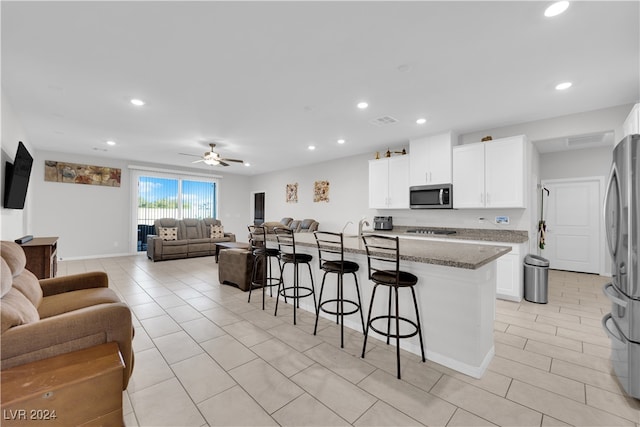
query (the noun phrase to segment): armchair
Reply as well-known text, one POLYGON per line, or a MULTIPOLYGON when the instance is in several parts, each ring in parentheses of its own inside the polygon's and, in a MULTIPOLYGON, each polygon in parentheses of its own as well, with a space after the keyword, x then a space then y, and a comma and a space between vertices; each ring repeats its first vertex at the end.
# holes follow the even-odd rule
POLYGON ((123 374, 123 389, 126 389, 133 367, 134 358, 132 348, 133 329, 129 307, 118 298, 114 291, 108 288, 108 276, 103 272, 93 272, 55 278, 39 280, 29 271, 25 269, 26 259, 23 249, 14 242, 2 241, 0 245, 1 282, 0 291, 0 369, 4 370, 13 367, 109 342, 117 342, 125 366, 123 374))

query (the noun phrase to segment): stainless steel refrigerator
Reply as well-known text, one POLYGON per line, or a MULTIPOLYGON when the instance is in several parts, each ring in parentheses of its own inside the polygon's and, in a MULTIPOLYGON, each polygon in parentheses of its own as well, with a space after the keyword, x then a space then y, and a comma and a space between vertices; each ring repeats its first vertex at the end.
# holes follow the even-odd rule
POLYGON ((617 377, 627 393, 640 400, 640 272, 638 258, 638 251, 640 243, 640 135, 626 136, 614 149, 612 166, 606 193, 604 211, 606 235, 612 266, 612 281, 604 286, 603 291, 612 303, 611 313, 607 314, 602 320, 603 327, 611 339, 612 347, 611 361, 617 377))

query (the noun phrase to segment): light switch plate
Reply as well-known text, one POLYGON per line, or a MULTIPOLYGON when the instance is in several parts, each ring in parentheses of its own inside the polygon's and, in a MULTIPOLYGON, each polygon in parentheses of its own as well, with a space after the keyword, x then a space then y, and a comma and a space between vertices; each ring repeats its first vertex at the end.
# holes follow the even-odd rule
POLYGON ((497 224, 508 225, 509 223, 509 216, 496 216, 495 219, 495 223, 497 224))

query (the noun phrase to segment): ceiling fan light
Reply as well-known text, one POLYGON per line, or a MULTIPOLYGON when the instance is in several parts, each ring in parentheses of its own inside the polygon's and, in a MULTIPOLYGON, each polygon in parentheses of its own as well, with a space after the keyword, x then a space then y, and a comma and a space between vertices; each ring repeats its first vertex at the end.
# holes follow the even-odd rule
POLYGON ((202 161, 208 165, 219 165, 220 161, 214 158, 207 158, 202 161))

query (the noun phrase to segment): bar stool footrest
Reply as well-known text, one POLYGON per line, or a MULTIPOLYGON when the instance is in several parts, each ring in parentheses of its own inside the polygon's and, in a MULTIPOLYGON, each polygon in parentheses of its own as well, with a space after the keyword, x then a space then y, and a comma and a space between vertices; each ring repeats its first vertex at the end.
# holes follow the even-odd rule
POLYGON ((314 290, 312 288, 299 286, 297 287, 292 286, 290 287, 283 287, 280 291, 279 295, 285 297, 285 298, 298 299, 304 298, 310 296, 314 294, 314 290), (302 293, 298 292, 298 295, 292 294, 294 295, 290 295, 286 293, 289 290, 294 290, 296 289, 299 291, 307 291, 306 293, 302 293))
POLYGON ((412 337, 418 334, 419 330, 419 327, 415 321, 402 317, 397 317, 401 321, 412 326, 415 330, 411 333, 399 335, 399 330, 392 334, 390 331, 382 331, 374 327, 373 324, 374 321, 383 319, 385 320, 392 319, 392 326, 394 323, 397 316, 391 315, 382 315, 371 318, 369 324, 369 328, 377 333, 386 337, 395 338, 399 338, 403 339, 412 337))
POLYGON ((336 315, 349 315, 354 314, 360 311, 360 306, 357 302, 350 300, 345 299, 342 301, 346 304, 350 304, 356 308, 350 311, 346 311, 343 313, 339 311, 339 305, 340 299, 330 299, 326 300, 320 304, 319 309, 324 312, 329 314, 336 315), (324 305, 330 303, 336 303, 336 311, 331 311, 330 309, 324 308, 324 305))

